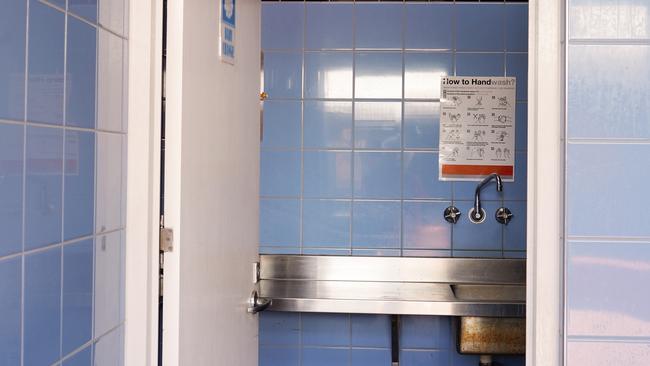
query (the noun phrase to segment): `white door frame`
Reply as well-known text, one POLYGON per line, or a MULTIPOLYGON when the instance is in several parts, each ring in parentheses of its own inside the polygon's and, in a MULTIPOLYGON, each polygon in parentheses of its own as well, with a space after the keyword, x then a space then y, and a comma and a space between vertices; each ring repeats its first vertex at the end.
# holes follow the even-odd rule
POLYGON ((563 365, 563 307, 564 299, 563 292, 564 190, 564 162, 565 80, 564 74, 565 66, 564 44, 565 36, 565 2, 561 0, 530 0, 529 7, 528 138, 528 170, 527 273, 527 366, 548 366, 563 365))
POLYGON ((126 252, 125 313, 125 366, 155 366, 158 362, 158 286, 159 270, 158 253, 160 186, 160 150, 162 75, 162 0, 131 0, 129 11, 128 121, 127 204, 126 252))
MULTIPOLYGON (((527 366, 558 366, 563 364, 563 278, 564 150, 563 146, 565 107, 564 81, 565 59, 564 53, 565 5, 563 0, 529 0, 528 149, 527 324, 527 366)), ((125 347, 126 366, 155 366, 157 362, 158 326, 158 250, 160 151, 160 118, 162 34, 162 0, 131 0, 130 4, 129 27, 129 104, 127 210, 126 264, 125 347)))

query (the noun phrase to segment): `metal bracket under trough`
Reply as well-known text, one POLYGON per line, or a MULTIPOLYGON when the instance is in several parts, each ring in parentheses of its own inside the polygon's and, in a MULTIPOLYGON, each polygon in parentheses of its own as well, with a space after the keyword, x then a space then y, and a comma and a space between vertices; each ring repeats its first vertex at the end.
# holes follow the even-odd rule
POLYGON ((417 258, 397 257, 362 257, 283 255, 260 255, 260 298, 273 300, 268 310, 306 312, 399 314, 465 316, 510 317, 525 317, 525 259, 417 258))

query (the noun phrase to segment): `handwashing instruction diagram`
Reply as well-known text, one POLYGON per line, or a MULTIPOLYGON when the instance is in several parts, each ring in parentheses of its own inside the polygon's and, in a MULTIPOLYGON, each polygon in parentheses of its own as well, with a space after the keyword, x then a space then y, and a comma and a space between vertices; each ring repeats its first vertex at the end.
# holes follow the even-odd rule
POLYGON ((515 113, 516 77, 444 77, 441 81, 439 179, 465 181, 482 180, 487 174, 498 173, 505 181, 514 181, 515 113))

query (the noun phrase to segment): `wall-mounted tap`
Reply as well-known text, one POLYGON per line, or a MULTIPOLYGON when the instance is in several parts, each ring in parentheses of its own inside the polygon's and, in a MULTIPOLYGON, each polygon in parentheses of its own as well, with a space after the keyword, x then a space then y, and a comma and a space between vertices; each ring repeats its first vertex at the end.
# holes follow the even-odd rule
POLYGON ((475 192, 474 203, 474 207, 470 211, 468 215, 471 221, 475 223, 479 223, 483 222, 486 216, 485 212, 481 206, 480 193, 483 187, 485 186, 494 179, 496 182, 496 188, 499 193, 503 190, 503 186, 501 177, 496 173, 492 173, 483 179, 477 186, 475 192))
POLYGON ((459 221, 461 214, 460 210, 456 207, 452 205, 452 206, 447 207, 444 212, 444 217, 446 221, 452 224, 455 224, 459 221))
POLYGON ((513 214, 507 207, 500 207, 495 213, 495 217, 497 221, 498 222, 504 225, 508 225, 508 224, 512 219, 514 215, 513 214))

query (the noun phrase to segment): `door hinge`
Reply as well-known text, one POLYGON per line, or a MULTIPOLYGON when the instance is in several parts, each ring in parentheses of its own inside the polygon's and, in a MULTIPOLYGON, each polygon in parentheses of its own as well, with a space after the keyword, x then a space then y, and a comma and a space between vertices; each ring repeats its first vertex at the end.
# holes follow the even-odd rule
POLYGON ((159 250, 162 252, 169 252, 173 251, 174 244, 173 239, 173 229, 169 228, 164 228, 163 226, 160 230, 160 235, 159 250))

